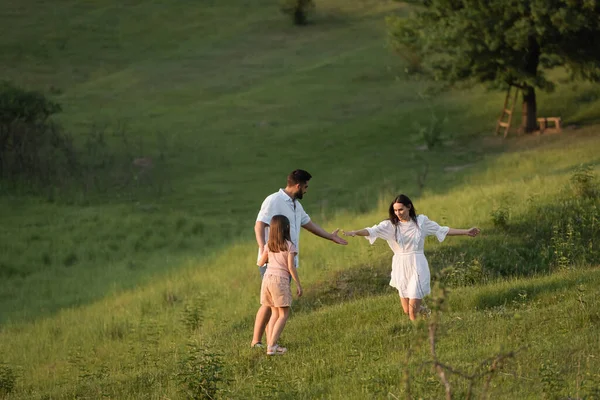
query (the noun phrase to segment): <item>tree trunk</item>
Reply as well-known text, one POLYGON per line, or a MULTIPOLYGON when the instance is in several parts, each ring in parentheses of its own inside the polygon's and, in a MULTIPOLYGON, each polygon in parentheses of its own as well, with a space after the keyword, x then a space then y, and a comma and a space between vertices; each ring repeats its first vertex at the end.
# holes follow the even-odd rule
MULTIPOLYGON (((521 130, 526 133, 531 133, 537 129, 537 110, 535 88, 527 84, 523 84, 523 105, 521 130)), ((524 72, 532 79, 536 79, 538 72, 537 70, 540 62, 541 49, 534 35, 530 35, 528 38, 528 46, 525 59, 524 72)))
POLYGON ((526 133, 530 133, 537 130, 537 109, 535 88, 530 86, 526 86, 523 90, 522 116, 522 120, 521 127, 522 131, 526 133))

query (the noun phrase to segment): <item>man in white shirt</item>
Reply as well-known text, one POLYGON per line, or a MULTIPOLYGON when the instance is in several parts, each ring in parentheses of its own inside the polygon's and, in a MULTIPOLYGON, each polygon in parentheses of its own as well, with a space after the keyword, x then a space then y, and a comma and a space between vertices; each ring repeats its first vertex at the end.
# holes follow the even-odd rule
MULTIPOLYGON (((338 230, 329 233, 312 221, 298 200, 302 199, 308 188, 308 183, 312 176, 306 171, 298 169, 288 174, 286 187, 268 196, 263 202, 256 221, 254 230, 258 247, 258 257, 262 254, 266 242, 268 238, 268 229, 271 218, 275 215, 284 215, 289 219, 291 240, 298 250, 295 261, 298 268, 299 240, 301 226, 315 235, 342 245, 347 245, 347 241, 338 236, 338 230)), ((252 347, 261 346, 261 339, 270 317, 270 308, 262 305, 256 314, 252 347)), ((266 269, 266 265, 260 267, 261 277, 266 269)))

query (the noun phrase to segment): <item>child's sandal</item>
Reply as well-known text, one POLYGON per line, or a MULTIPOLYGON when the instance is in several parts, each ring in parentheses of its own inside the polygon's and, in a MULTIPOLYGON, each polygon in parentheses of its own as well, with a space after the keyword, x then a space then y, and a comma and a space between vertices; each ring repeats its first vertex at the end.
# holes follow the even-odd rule
POLYGON ((267 354, 268 356, 277 355, 282 355, 286 353, 287 352, 287 348, 281 347, 277 345, 273 346, 268 346, 267 354))

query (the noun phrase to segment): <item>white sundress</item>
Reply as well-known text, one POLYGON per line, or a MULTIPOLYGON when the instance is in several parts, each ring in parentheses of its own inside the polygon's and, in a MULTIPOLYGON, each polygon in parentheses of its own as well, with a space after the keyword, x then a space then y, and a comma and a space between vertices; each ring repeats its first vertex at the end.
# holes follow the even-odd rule
POLYGON ((388 219, 370 228, 366 228, 370 235, 366 237, 372 245, 377 238, 385 239, 393 252, 392 268, 390 285, 398 290, 400 297, 404 298, 421 299, 430 293, 430 273, 428 263, 423 251, 426 236, 435 235, 440 242, 444 240, 449 230, 449 227, 441 226, 424 215, 418 215, 416 225, 414 221, 400 222, 395 226, 388 219))

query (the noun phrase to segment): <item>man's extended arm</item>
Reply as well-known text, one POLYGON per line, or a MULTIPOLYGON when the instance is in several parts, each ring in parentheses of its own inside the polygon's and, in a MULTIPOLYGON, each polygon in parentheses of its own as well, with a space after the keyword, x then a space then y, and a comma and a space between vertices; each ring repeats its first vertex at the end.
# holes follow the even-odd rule
POLYGON ((339 228, 331 233, 328 232, 315 223, 311 221, 301 226, 315 235, 332 241, 335 243, 343 245, 347 245, 347 241, 338 236, 339 228))

